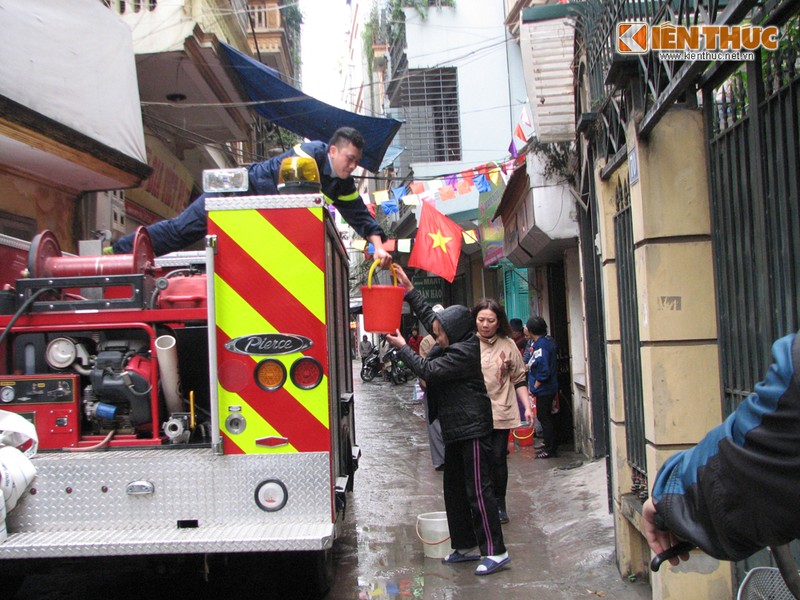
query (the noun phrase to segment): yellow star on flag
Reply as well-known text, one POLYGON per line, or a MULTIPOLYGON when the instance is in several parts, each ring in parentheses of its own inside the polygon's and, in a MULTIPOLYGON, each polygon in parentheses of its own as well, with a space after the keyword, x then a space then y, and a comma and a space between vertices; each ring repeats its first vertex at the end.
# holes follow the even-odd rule
POLYGON ((438 247, 442 248, 443 252, 447 255, 447 243, 453 239, 452 237, 447 237, 442 235, 441 229, 438 229, 436 233, 428 233, 429 237, 433 240, 432 250, 438 247))

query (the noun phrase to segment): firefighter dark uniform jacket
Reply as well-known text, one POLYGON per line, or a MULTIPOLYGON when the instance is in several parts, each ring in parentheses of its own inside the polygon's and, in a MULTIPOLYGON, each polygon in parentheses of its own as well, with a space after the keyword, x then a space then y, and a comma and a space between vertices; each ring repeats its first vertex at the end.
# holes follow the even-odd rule
POLYGON ((369 212, 356 188, 354 178, 340 179, 333 174, 328 156, 328 144, 320 141, 313 141, 295 145, 291 150, 266 161, 255 163, 249 166, 250 193, 265 195, 277 194, 278 173, 283 159, 294 156, 309 157, 315 160, 319 170, 322 193, 328 203, 333 204, 345 220, 359 235, 365 239, 372 235, 380 235, 385 242, 386 237, 383 231, 369 212))
MULTIPOLYGON (((284 158, 295 156, 311 157, 316 161, 320 174, 321 190, 327 202, 333 204, 348 224, 361 236, 366 238, 372 235, 380 235, 385 242, 386 236, 363 202, 356 188, 354 178, 341 179, 334 176, 327 156, 328 144, 318 141, 299 144, 292 149, 271 159, 248 166, 249 180, 249 190, 237 195, 278 195, 277 185, 280 165, 284 158)), ((205 202, 207 195, 203 193, 182 212, 174 218, 158 222, 146 228, 156 256, 180 250, 203 239, 207 230, 205 202)), ((132 253, 134 234, 127 234, 112 245, 115 254, 132 253)))
POLYGON ((404 297, 427 331, 431 331, 434 318, 438 319, 448 336, 449 344, 444 350, 435 345, 426 358, 419 356, 407 345, 400 349, 400 357, 421 378, 426 381, 429 407, 429 422, 439 418, 444 443, 478 438, 491 434, 493 427, 493 417, 491 403, 485 386, 481 365, 480 342, 475 332, 475 321, 468 307, 458 305, 449 307, 435 314, 418 290, 413 290, 404 297))
POLYGON ((800 514, 797 509, 800 491, 800 336, 793 334, 776 341, 772 348, 773 362, 766 377, 723 423, 710 431, 694 448, 677 453, 668 459, 659 471, 653 489, 652 497, 656 508, 656 524, 693 543, 710 555, 721 560, 738 561, 765 547, 781 545, 800 537, 800 514))

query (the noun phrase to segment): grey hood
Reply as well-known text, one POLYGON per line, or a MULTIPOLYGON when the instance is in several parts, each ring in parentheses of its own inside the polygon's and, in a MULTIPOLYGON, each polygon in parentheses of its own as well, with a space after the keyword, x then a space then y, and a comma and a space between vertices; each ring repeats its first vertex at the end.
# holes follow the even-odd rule
POLYGON ((460 305, 453 305, 436 314, 435 319, 439 321, 446 334, 450 344, 463 341, 475 333, 475 321, 470 310, 466 306, 460 305))

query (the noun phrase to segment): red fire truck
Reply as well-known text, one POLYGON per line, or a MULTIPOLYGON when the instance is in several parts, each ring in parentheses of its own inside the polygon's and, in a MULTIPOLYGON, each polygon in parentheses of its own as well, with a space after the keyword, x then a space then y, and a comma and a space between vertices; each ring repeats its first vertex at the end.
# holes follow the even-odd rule
POLYGON ((320 193, 295 195, 222 197, 207 200, 208 234, 204 252, 182 252, 155 259, 145 228, 138 229, 132 255, 65 256, 51 232, 42 232, 30 243, 0 239, 3 284, 0 305, 0 410, 16 412, 36 424, 40 450, 31 460, 37 476, 7 516, 7 539, 0 544, 0 573, 11 573, 27 559, 59 560, 66 557, 197 555, 203 557, 260 552, 295 552, 313 556, 322 567, 340 526, 360 455, 355 439, 349 318, 348 257, 320 193))

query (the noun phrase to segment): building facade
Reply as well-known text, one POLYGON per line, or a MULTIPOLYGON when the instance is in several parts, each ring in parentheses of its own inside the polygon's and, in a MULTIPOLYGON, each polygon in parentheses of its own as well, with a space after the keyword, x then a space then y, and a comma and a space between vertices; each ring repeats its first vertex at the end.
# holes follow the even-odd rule
POLYGON ((61 242, 64 251, 75 252, 82 215, 78 199, 88 191, 136 187, 152 173, 147 161, 130 30, 101 3, 83 0, 69 6, 51 3, 32 10, 29 4, 21 1, 6 3, 0 38, 3 55, 0 84, 0 233, 29 241, 42 229, 51 230, 61 242))
MULTIPOLYGON (((798 150, 796 46, 797 6, 782 5, 761 9, 752 2, 736 2, 704 9, 692 3, 678 7, 665 2, 642 14, 636 2, 585 2, 577 18, 575 66, 577 136, 579 164, 576 192, 581 200, 581 246, 596 246, 597 262, 585 271, 586 305, 603 306, 605 367, 607 371, 612 504, 616 520, 618 564, 622 573, 647 576, 650 553, 642 535, 641 505, 648 496, 659 467, 674 452, 695 444, 749 395, 767 370, 771 341, 798 329, 798 295, 790 290, 798 254, 797 219, 790 216, 796 207, 797 169, 776 166, 798 150), (738 26, 744 23, 779 26, 784 42, 772 51, 756 51, 750 60, 677 61, 653 51, 631 56, 617 45, 616 26, 625 21, 645 22, 648 26, 738 26)), ((653 598, 733 598, 746 569, 770 562, 764 551, 734 566, 696 552, 688 563, 651 574, 653 598)))

